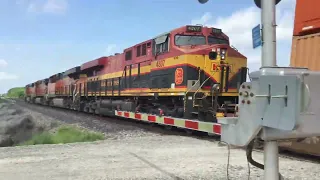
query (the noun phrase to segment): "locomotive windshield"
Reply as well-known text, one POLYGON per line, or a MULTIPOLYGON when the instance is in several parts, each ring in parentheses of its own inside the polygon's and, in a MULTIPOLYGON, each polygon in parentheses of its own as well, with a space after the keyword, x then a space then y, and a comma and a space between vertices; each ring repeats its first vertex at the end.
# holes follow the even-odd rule
POLYGON ((208 44, 224 44, 229 45, 229 44, 228 40, 219 38, 213 36, 209 36, 208 39, 208 44))
POLYGON ((188 45, 202 45, 206 44, 206 40, 205 36, 191 35, 176 35, 175 38, 175 44, 179 46, 188 45))
POLYGON ((175 43, 177 46, 194 45, 201 45, 210 44, 208 45, 215 44, 225 44, 229 45, 229 44, 228 40, 219 38, 217 37, 212 36, 208 36, 208 44, 205 36, 197 35, 176 35, 175 38, 175 43))

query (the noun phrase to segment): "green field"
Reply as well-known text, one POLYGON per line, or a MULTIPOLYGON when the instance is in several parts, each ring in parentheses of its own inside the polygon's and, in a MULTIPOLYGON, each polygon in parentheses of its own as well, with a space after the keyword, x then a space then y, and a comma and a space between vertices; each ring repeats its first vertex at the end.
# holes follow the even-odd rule
POLYGON ((9 89, 6 95, 7 98, 20 98, 24 97, 25 93, 25 88, 23 87, 14 87, 16 88, 9 89))
POLYGON ((62 126, 54 133, 44 132, 40 134, 38 134, 34 136, 29 140, 19 145, 27 145, 46 144, 61 144, 79 142, 90 142, 104 139, 104 135, 101 133, 91 132, 76 127, 70 126, 62 126))

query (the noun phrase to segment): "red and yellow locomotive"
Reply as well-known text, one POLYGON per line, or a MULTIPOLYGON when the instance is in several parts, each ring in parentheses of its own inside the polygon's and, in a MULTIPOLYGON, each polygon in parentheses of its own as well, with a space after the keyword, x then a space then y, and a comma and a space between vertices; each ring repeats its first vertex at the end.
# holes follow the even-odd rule
POLYGON ((247 58, 230 46, 228 37, 221 29, 199 26, 183 26, 125 49, 122 53, 117 53, 111 56, 99 58, 49 78, 47 85, 49 86, 48 95, 45 99, 46 104, 105 115, 115 115, 115 111, 137 112, 161 116, 190 119, 201 121, 214 122, 217 114, 227 115, 234 112, 238 97, 238 86, 247 79, 247 58))

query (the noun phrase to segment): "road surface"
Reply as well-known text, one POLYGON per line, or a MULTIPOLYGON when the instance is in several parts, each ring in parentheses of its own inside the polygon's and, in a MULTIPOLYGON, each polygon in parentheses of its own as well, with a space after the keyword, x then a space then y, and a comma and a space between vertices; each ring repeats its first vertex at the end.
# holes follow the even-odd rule
MULTIPOLYGON (((217 142, 213 142, 205 140, 200 140, 193 137, 187 137, 164 135, 163 136, 139 137, 129 137, 125 139, 109 139, 102 141, 90 143, 82 143, 59 145, 38 145, 26 147, 12 147, 0 148, 0 169, 1 179, 10 180, 22 180, 26 179, 39 180, 66 180, 127 179, 188 179, 192 180, 201 179, 223 179, 227 179, 227 165, 228 155, 227 146, 220 146, 217 142)), ((286 179, 320 179, 320 164, 280 158, 280 170, 286 179)), ((229 178, 239 180, 248 179, 248 166, 244 150, 231 149, 230 155, 229 178)), ((250 175, 251 179, 263 179, 263 171, 250 165, 250 175)), ((252 155, 258 162, 263 162, 263 157, 261 153, 256 152, 252 155)))

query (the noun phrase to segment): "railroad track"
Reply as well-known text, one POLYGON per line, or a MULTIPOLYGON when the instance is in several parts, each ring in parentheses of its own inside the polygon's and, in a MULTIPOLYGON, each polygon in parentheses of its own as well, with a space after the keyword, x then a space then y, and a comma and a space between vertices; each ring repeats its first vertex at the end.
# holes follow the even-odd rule
POLYGON ((303 154, 292 152, 288 150, 284 151, 283 149, 283 153, 282 151, 279 156, 285 158, 299 161, 315 163, 320 164, 320 157, 315 156, 311 155, 303 154))
MULTIPOLYGON (((298 153, 287 150, 282 150, 280 147, 279 153, 279 157, 293 160, 297 161, 313 163, 320 164, 320 157, 315 156, 311 155, 298 153)), ((261 149, 258 149, 256 148, 252 150, 256 152, 264 153, 265 152, 261 149)))
MULTIPOLYGON (((79 117, 76 119, 71 118, 68 120, 64 120, 68 123, 76 123, 82 116, 85 120, 85 127, 102 132, 106 132, 115 131, 141 129, 153 133, 165 135, 171 135, 188 136, 199 139, 204 140, 215 142, 220 142, 220 136, 208 136, 207 133, 200 132, 198 131, 186 130, 174 127, 167 128, 166 126, 153 124, 153 123, 142 122, 124 118, 118 117, 109 117, 101 116, 89 113, 75 111, 67 109, 56 107, 50 107, 34 104, 28 104, 21 100, 17 100, 16 103, 20 106, 43 114, 49 116, 56 116, 57 119, 67 119, 66 115, 67 116, 74 117, 79 117), (93 127, 92 122, 92 117, 93 117, 103 123, 100 125, 104 128, 98 128, 93 127), (112 131, 110 128, 104 129, 105 125, 110 125, 108 124, 112 124, 112 131), (65 113, 63 118, 61 117, 61 113, 65 113)), ((280 149, 279 156, 283 158, 299 161, 315 163, 320 164, 320 157, 311 155, 298 153, 285 149, 280 149)), ((256 148, 252 151, 263 153, 262 148, 256 148)))

